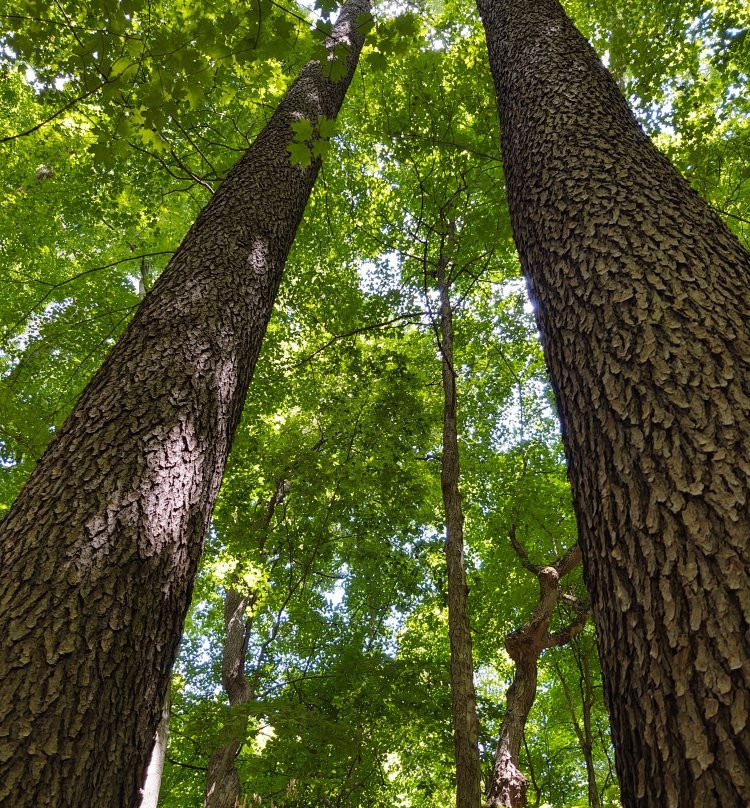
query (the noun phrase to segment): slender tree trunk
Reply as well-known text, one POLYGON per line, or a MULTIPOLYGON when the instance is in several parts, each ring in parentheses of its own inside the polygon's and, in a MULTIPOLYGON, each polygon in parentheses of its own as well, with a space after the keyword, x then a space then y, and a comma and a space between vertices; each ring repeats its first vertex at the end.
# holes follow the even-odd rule
MULTIPOLYGON (((235 764, 236 757, 246 739, 248 724, 247 713, 241 709, 254 700, 257 683, 248 678, 246 668, 248 646, 253 624, 253 611, 258 602, 259 592, 255 589, 242 593, 236 588, 230 586, 226 589, 224 603, 224 622, 225 634, 222 652, 221 680, 229 701, 230 713, 225 730, 226 741, 216 748, 210 757, 204 795, 204 808, 239 808, 241 801, 241 782, 235 764)), ((262 563, 266 558, 265 548, 271 529, 271 524, 277 507, 284 501, 292 484, 282 475, 265 507, 263 514, 256 523, 252 532, 257 539, 257 552, 262 563)), ((317 452, 323 444, 322 437, 312 450, 317 452)), ((294 465, 289 465, 284 472, 290 472, 294 465)))
POLYGON ((144 300, 130 326, 91 381, 2 524, 0 542, 0 802, 19 808, 46 806, 134 806, 166 691, 208 521, 286 260, 320 165, 318 159, 307 169, 289 164, 290 124, 300 119, 336 118, 363 45, 357 18, 369 11, 369 0, 348 0, 329 43, 346 43, 346 77, 337 83, 327 79, 319 63, 309 63, 287 93, 268 124, 201 213, 164 273, 144 300))
POLYGON ((750 544, 750 258, 727 228, 648 141, 595 53, 567 19, 557 0, 479 0, 500 111, 508 196, 516 242, 536 305, 538 322, 561 419, 578 522, 585 575, 592 598, 623 803, 626 808, 731 807, 750 805, 750 544))
POLYGON ((587 788, 590 808, 600 808, 601 804, 596 779, 596 774, 593 757, 593 738, 591 730, 591 707, 593 703, 593 692, 587 658, 582 651, 579 657, 574 646, 573 651, 579 665, 580 673, 580 687, 582 702, 583 726, 579 723, 573 698, 564 674, 556 662, 554 664, 555 671, 562 687, 571 718, 571 722, 584 758, 587 774, 587 788))
POLYGON ((590 808, 601 808, 601 802, 597 782, 593 756, 593 738, 591 726, 591 711, 594 697, 588 658, 585 653, 581 651, 582 681, 583 735, 582 747, 587 773, 587 783, 590 808))
POLYGON ((168 693, 163 709, 161 718, 157 727, 153 746, 146 771, 145 781, 141 790, 141 800, 138 808, 157 808, 163 773, 169 733, 170 701, 168 693))
POLYGON ((253 700, 254 695, 245 673, 245 663, 249 630, 246 620, 246 611, 254 599, 253 595, 242 595, 234 589, 228 589, 225 598, 225 641, 222 658, 222 682, 229 699, 230 707, 229 739, 214 751, 209 762, 204 800, 204 808, 239 808, 241 795, 241 783, 235 765, 235 758, 246 737, 248 719, 237 710, 253 700))
POLYGON ((460 474, 457 423, 456 382, 453 360, 453 327, 449 287, 442 258, 437 271, 441 298, 440 315, 440 347, 442 358, 442 378, 444 394, 443 443, 441 483, 446 519, 446 550, 449 608, 449 630, 451 654, 451 688, 457 784, 456 808, 478 808, 481 801, 481 775, 478 744, 479 730, 473 674, 474 670, 468 610, 468 589, 465 569, 463 527, 464 520, 459 485, 460 474))
POLYGON ((506 712, 502 723, 486 800, 485 808, 523 808, 526 804, 527 779, 520 769, 520 753, 526 722, 535 700, 538 681, 538 659, 545 649, 564 645, 583 630, 588 616, 588 604, 575 601, 577 617, 561 632, 549 633, 549 627, 556 607, 562 595, 560 581, 580 563, 580 551, 577 544, 550 566, 538 566, 531 564, 525 551, 515 538, 515 525, 511 530, 511 541, 525 567, 537 577, 540 588, 538 601, 530 618, 520 629, 508 635, 506 639, 506 650, 515 663, 514 677, 506 698, 506 712))

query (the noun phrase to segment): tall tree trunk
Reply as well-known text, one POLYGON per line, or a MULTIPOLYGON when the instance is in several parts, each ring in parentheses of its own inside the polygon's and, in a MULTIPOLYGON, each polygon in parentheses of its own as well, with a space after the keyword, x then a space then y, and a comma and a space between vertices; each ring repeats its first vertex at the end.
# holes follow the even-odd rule
POLYGON ((520 808, 526 805, 526 794, 528 782, 519 765, 520 751, 523 741, 525 724, 536 697, 538 673, 538 656, 531 654, 526 654, 515 659, 514 677, 506 695, 506 709, 495 754, 485 808, 520 808))
MULTIPOLYGON (((248 679, 246 668, 248 647, 254 620, 253 611, 257 605, 260 593, 256 588, 241 593, 236 587, 228 586, 225 593, 224 606, 224 622, 225 634, 222 652, 221 680, 229 702, 230 709, 229 720, 225 728, 225 741, 213 751, 209 761, 204 798, 204 808, 239 808, 242 796, 241 782, 235 764, 236 757, 246 739, 248 726, 247 713, 241 709, 254 700, 258 675, 270 642, 264 642, 253 679, 248 679)), ((250 532, 257 540, 257 551, 261 563, 266 560, 266 546, 276 508, 284 502, 292 484, 285 476, 297 464, 290 464, 279 479, 263 513, 250 532)), ((325 441, 322 437, 312 449, 317 452, 325 441)))
POLYGON ((235 765, 235 758, 245 738, 247 730, 247 717, 237 710, 252 701, 254 695, 245 673, 245 665, 249 628, 246 618, 246 611, 255 599, 253 595, 243 595, 230 587, 225 594, 225 640, 222 657, 222 682, 230 703, 229 738, 212 753, 209 763, 204 800, 204 808, 239 808, 241 795, 241 783, 235 765))
POLYGON ((363 41, 358 18, 369 12, 369 0, 347 0, 329 42, 332 59, 335 41, 346 44, 346 76, 338 83, 326 78, 319 62, 309 63, 289 90, 270 121, 199 216, 164 273, 142 303, 132 323, 90 383, 3 522, 0 535, 0 798, 17 808, 48 806, 134 806, 161 711, 205 532, 287 256, 321 163, 292 167, 288 151, 294 121, 336 117, 355 68, 363 41))
POLYGON ((593 737, 591 729, 591 709, 593 702, 593 691, 587 655, 583 650, 577 649, 573 643, 573 653, 579 666, 580 675, 579 681, 582 703, 582 725, 578 720, 574 701, 567 681, 559 665, 555 661, 554 668, 563 690, 571 718, 571 722, 584 758, 587 774, 587 781, 588 799, 590 808, 602 808, 596 778, 596 773, 593 756, 593 737))
POLYGON ((591 711, 594 699, 594 693, 591 678, 590 667, 588 657, 582 649, 580 655, 581 672, 582 710, 583 729, 581 742, 587 773, 587 783, 590 808, 601 808, 601 802, 597 782, 593 754, 593 737, 591 723, 591 711))
POLYGON ((580 563, 580 551, 577 544, 550 566, 539 566, 531 564, 525 551, 516 538, 514 525, 511 529, 511 541, 524 566, 538 578, 540 588, 538 601, 530 618, 521 628, 506 637, 506 650, 515 663, 514 677, 506 697, 506 712, 502 723, 486 800, 485 808, 523 808, 526 804, 527 779, 521 771, 519 763, 526 722, 535 700, 538 681, 538 659, 545 649, 564 645, 583 630, 588 616, 588 605, 571 598, 578 614, 566 628, 551 634, 549 628, 556 607, 563 594, 560 581, 580 563))
POLYGON ((445 263, 442 256, 437 269, 441 303, 440 310, 440 350, 442 358, 442 378, 444 395, 443 440, 441 483, 446 521, 446 550, 449 607, 449 629, 451 656, 451 690, 457 784, 456 808, 478 808, 481 801, 481 775, 478 744, 479 731, 473 675, 474 671, 468 608, 468 590, 464 560, 463 513, 459 485, 460 472, 457 433, 457 415, 456 382, 453 360, 453 328, 449 284, 446 276, 445 263))
POLYGON ((706 806, 738 807, 750 805, 750 544, 750 258, 727 228, 648 141, 595 53, 566 17, 557 0, 479 0, 500 111, 508 196, 517 247, 536 303, 538 322, 562 424, 587 583, 592 597, 623 802, 626 808, 706 806))
POLYGON ((155 734, 153 747, 150 755, 143 786, 141 790, 141 800, 138 808, 157 808, 163 773, 169 733, 170 703, 169 694, 167 694, 161 717, 155 734))

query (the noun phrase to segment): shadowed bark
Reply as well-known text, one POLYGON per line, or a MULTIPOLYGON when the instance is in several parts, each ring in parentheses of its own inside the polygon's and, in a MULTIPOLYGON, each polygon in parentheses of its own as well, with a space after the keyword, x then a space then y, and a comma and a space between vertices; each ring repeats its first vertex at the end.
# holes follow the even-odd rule
POLYGON ((538 661, 542 652, 548 648, 565 645, 584 628, 589 612, 589 605, 561 592, 561 580, 580 563, 580 551, 577 544, 550 566, 539 566, 531 564, 525 551, 516 538, 514 525, 511 529, 511 541, 524 566, 538 578, 540 588, 538 601, 530 618, 521 628, 507 636, 505 646, 515 665, 514 677, 506 697, 506 712, 502 723, 484 808, 523 808, 526 804, 527 779, 519 768, 520 751, 527 719, 535 700, 538 681, 538 661), (549 633, 550 622, 556 607, 561 600, 566 600, 577 612, 576 618, 562 631, 549 633))
POLYGON ((743 808, 750 803, 750 385, 750 255, 643 134, 616 85, 592 49, 566 17, 557 0, 479 0, 499 107, 508 198, 516 243, 533 299, 562 425, 586 581, 592 602, 624 808, 743 808))
POLYGON ((291 165, 288 150, 294 121, 336 117, 355 68, 364 39, 357 27, 369 10, 369 0, 349 0, 342 10, 328 48, 343 42, 346 76, 339 82, 330 81, 317 61, 308 64, 286 94, 272 118, 211 199, 49 447, 0 528, 0 802, 20 808, 47 806, 135 806, 164 700, 207 525, 291 244, 319 169, 319 159, 308 168, 291 165))

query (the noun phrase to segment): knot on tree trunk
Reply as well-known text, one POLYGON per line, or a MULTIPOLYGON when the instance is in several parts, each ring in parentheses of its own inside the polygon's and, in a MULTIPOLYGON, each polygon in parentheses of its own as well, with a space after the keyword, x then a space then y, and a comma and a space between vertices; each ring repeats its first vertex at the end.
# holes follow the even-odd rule
POLYGON ((526 626, 516 631, 510 633, 506 636, 505 643, 506 650, 513 661, 518 663, 525 659, 536 659, 540 651, 540 643, 536 635, 528 631, 526 626))
POLYGON ((538 573, 539 580, 556 586, 561 576, 555 566, 545 566, 540 569, 538 573))

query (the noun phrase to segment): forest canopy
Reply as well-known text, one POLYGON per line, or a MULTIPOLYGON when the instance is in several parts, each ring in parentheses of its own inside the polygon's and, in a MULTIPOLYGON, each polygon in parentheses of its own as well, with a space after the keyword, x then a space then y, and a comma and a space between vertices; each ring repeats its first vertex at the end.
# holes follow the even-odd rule
MULTIPOLYGON (((0 517, 4 517, 94 374, 107 358, 207 204, 217 198, 234 165, 268 129, 294 81, 316 59, 326 85, 341 87, 340 111, 296 117, 282 146, 283 170, 315 180, 289 254, 208 528, 166 702, 158 705, 168 728, 159 806, 229 805, 442 808, 453 803, 457 778, 451 694, 450 551, 446 402, 455 401, 456 484, 459 495, 483 794, 489 788, 511 696, 528 661, 534 702, 521 724, 517 760, 528 805, 564 808, 633 805, 620 792, 590 601, 581 569, 578 531, 556 396, 548 376, 536 307, 526 286, 511 223, 496 94, 482 21, 472 2, 378 3, 355 18, 361 48, 330 39, 341 9, 331 0, 235 3, 174 0, 0 0, 0 469, 0 517), (533 661, 518 649, 518 637, 537 637, 533 661), (549 568, 556 569, 554 590, 545 588, 549 568)), ((564 10, 598 54, 647 135, 744 246, 750 248, 750 10, 742 0, 567 1, 564 10)), ((47 631, 64 635, 67 611, 51 612, 47 631)), ((192 320, 175 327, 175 356, 192 320)), ((139 366, 127 365, 136 390, 139 366)))

